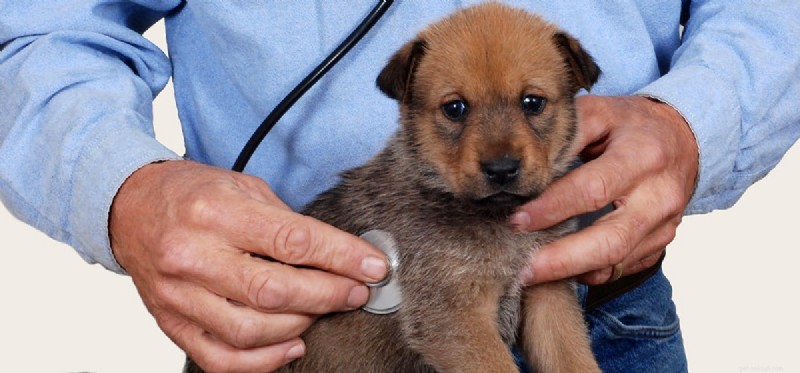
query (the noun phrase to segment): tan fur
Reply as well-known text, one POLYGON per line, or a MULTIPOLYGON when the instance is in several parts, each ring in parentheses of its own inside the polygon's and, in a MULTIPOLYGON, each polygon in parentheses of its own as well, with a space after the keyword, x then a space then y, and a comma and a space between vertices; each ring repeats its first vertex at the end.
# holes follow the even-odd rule
POLYGON ((575 301, 575 296, 570 283, 562 281, 544 284, 526 289, 523 298, 523 316, 520 330, 524 333, 520 338, 521 345, 524 354, 534 366, 536 372, 593 372, 598 370, 589 345, 585 342, 587 330, 583 322, 582 310, 575 301))
MULTIPOLYGON (((357 235, 376 228, 391 232, 398 245, 400 265, 396 273, 405 301, 395 314, 379 316, 357 311, 324 316, 303 334, 308 353, 279 372, 426 372, 455 373, 518 372, 509 347, 518 342, 537 372, 599 372, 590 348, 586 328, 571 283, 561 282, 522 289, 518 277, 536 249, 573 229, 569 221, 548 230, 529 234, 514 234, 506 220, 518 205, 538 195, 548 184, 565 173, 571 160, 567 156, 575 131, 574 96, 580 88, 590 89, 600 71, 577 41, 537 17, 523 11, 492 3, 465 9, 423 31, 394 55, 377 79, 380 90, 401 103, 401 128, 382 152, 364 166, 343 173, 341 184, 325 193, 305 209, 306 213, 357 235), (503 184, 492 180, 485 164, 507 159, 519 160, 518 175, 503 184), (469 103, 469 113, 461 120, 449 120, 441 106, 458 98, 469 103), (538 95, 547 99, 543 112, 531 115, 522 110, 521 101, 525 95, 538 95)), ((201 372, 191 362, 187 372, 201 372)))

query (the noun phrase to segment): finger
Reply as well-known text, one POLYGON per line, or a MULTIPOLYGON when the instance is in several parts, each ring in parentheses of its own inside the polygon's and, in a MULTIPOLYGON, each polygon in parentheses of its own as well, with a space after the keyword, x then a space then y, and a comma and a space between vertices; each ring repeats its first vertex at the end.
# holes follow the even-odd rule
POLYGON ((266 371, 273 371, 305 354, 305 344, 298 337, 279 343, 263 347, 248 349, 237 349, 208 334, 201 328, 194 325, 189 322, 167 314, 161 314, 156 318, 163 329, 177 345, 181 347, 200 367, 209 372, 229 372, 260 373, 266 371))
MULTIPOLYGON (((637 273, 652 267, 659 261, 666 247, 674 238, 676 234, 676 229, 681 220, 679 216, 658 227, 646 237, 643 240, 621 264, 623 272, 623 277, 637 273)), ((613 271, 613 267, 587 273, 578 277, 579 282, 589 285, 596 285, 608 282, 611 277, 613 271)))
MULTIPOLYGON (((659 260, 663 251, 663 248, 657 252, 643 258, 632 260, 634 261, 627 260, 622 263, 622 273, 621 277, 632 275, 638 273, 655 265, 659 260)), ((588 285, 600 285, 608 283, 614 280, 613 266, 584 274, 577 277, 578 282, 588 285)))
POLYGON ((660 247, 662 248, 656 250, 651 254, 647 256, 630 261, 624 269, 624 273, 635 274, 643 271, 647 269, 652 267, 658 263, 662 255, 665 250, 665 247, 660 247))
POLYGON ((283 219, 270 224, 271 231, 267 229, 262 232, 261 242, 272 238, 272 244, 265 248, 264 254, 288 264, 310 266, 348 277, 363 282, 375 282, 383 280, 388 272, 388 263, 385 255, 370 244, 360 238, 345 232, 311 217, 295 214, 294 218, 287 216, 283 219))
POLYGON ((520 207, 516 213, 512 215, 509 221, 516 231, 536 231, 552 226, 569 218, 582 214, 596 211, 606 206, 629 190, 640 177, 647 172, 645 166, 625 152, 610 150, 602 156, 574 170, 552 184, 537 198, 520 207))
POLYGON ((616 210, 606 215, 586 229, 560 239, 540 249, 535 256, 533 271, 535 275, 534 282, 549 281, 599 271, 594 274, 586 276, 583 280, 590 283, 604 283, 610 276, 611 267, 619 263, 623 263, 623 270, 629 274, 644 269, 635 262, 640 258, 649 257, 658 252, 673 239, 681 217, 668 198, 662 197, 651 191, 650 184, 646 184, 634 192, 629 197, 618 199, 615 203, 616 210))
MULTIPOLYGON (((584 284, 592 286, 605 284, 611 282, 613 279, 613 267, 608 267, 598 270, 589 272, 580 276, 576 277, 577 281, 584 284)), ((623 272, 622 276, 627 275, 623 272)))
POLYGON ((220 204, 208 203, 198 203, 192 217, 195 223, 214 232, 219 232, 229 239, 229 244, 249 252, 272 258, 288 264, 314 267, 352 278, 361 282, 377 282, 386 277, 388 265, 384 254, 363 240, 310 217, 267 204, 255 203, 220 204))
POLYGON ((618 228, 610 223, 592 225, 583 230, 564 237, 540 248, 534 257, 532 265, 533 283, 542 283, 571 277, 592 271, 605 269, 621 261, 627 254, 624 250, 624 241, 628 239, 628 232, 623 232, 618 228))
POLYGON ((237 301, 255 309, 271 313, 280 313, 285 312, 321 315, 332 312, 352 310, 365 304, 369 296, 369 290, 363 283, 330 273, 309 268, 299 268, 273 261, 268 261, 236 251, 223 250, 193 263, 185 260, 182 264, 190 276, 197 279, 207 288, 224 297, 237 301))
POLYGON ((540 248, 534 257, 533 264, 534 282, 538 283, 571 277, 593 271, 606 269, 625 260, 640 243, 657 225, 659 216, 654 214, 646 207, 654 205, 640 204, 638 200, 629 202, 624 199, 617 206, 617 210, 604 216, 592 225, 582 230, 566 236, 540 248))
POLYGON ((224 298, 211 293, 202 288, 187 284, 180 283, 160 288, 160 308, 182 316, 185 320, 189 321, 194 325, 211 334, 228 345, 240 349, 255 348, 283 342, 297 337, 310 326, 314 319, 313 316, 298 314, 268 314, 259 312, 248 307, 233 304, 224 298))

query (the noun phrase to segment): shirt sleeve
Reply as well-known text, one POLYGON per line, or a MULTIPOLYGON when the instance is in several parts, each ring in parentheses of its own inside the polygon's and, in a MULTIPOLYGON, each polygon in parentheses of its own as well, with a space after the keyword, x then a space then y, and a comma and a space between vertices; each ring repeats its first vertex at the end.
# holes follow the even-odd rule
POLYGON ((699 175, 695 193, 687 209, 686 214, 701 213, 732 206, 751 185, 765 176, 779 161, 800 135, 800 111, 796 108, 800 93, 800 48, 796 47, 800 34, 800 3, 794 0, 782 1, 684 1, 688 14, 681 45, 673 57, 670 70, 662 78, 643 88, 638 94, 653 97, 675 107, 690 124, 698 142, 700 157, 699 175))
POLYGON ((108 219, 111 203, 119 187, 129 175, 145 164, 179 157, 155 140, 152 121, 152 101, 166 84, 172 71, 167 56, 140 34, 177 5, 180 1, 95 1, 75 0, 52 2, 26 0, 0 1, 0 119, 0 197, 7 208, 17 217, 54 238, 70 245, 88 262, 101 264, 112 271, 124 272, 112 255, 108 234, 108 219))

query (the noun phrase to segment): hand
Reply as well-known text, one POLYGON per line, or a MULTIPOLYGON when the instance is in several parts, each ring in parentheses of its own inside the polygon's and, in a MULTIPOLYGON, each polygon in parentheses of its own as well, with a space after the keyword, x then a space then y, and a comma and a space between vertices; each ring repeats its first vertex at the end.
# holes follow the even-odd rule
POLYGON ((678 112, 666 104, 639 96, 619 97, 584 96, 577 99, 579 126, 576 148, 586 163, 555 182, 539 197, 523 206, 509 220, 518 231, 534 231, 544 229, 569 218, 613 204, 616 209, 581 231, 571 234, 541 248, 532 264, 533 279, 523 281, 538 283, 576 276, 580 281, 594 286, 612 280, 612 266, 621 264, 624 274, 634 274, 655 264, 668 243, 672 241, 694 188, 698 167, 698 147, 690 128, 678 112))
POLYGON ((258 178, 187 161, 170 161, 145 166, 131 176, 121 187, 112 206, 109 226, 113 251, 118 261, 129 272, 142 299, 162 330, 204 369, 215 372, 256 372, 271 371, 301 356, 306 348, 298 336, 320 315, 336 311, 352 310, 363 305, 368 299, 368 290, 363 283, 380 281, 386 275, 387 265, 384 255, 364 241, 311 218, 293 212, 258 178), (253 255, 275 259, 266 260, 253 255))

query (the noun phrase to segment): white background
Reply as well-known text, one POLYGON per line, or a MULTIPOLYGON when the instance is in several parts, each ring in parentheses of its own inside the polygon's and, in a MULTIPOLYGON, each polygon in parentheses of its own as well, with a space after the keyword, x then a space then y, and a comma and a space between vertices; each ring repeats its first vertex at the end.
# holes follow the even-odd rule
MULTIPOLYGON (((673 283, 675 300, 681 320, 691 372, 800 372, 800 307, 796 298, 796 267, 800 259, 796 237, 800 229, 795 211, 800 204, 799 189, 800 151, 796 146, 769 176, 752 187, 734 208, 705 215, 687 217, 679 229, 677 238, 669 247, 664 269, 673 283)), ((99 373, 180 372, 184 355, 161 333, 139 299, 130 279, 84 263, 72 249, 51 239, 14 219, 6 210, 0 210, 0 372, 94 372, 99 373)), ((156 100, 156 129, 159 138, 178 153, 183 153, 171 85, 156 100)), ((147 33, 149 37, 164 49, 163 24, 158 24, 147 33)))

